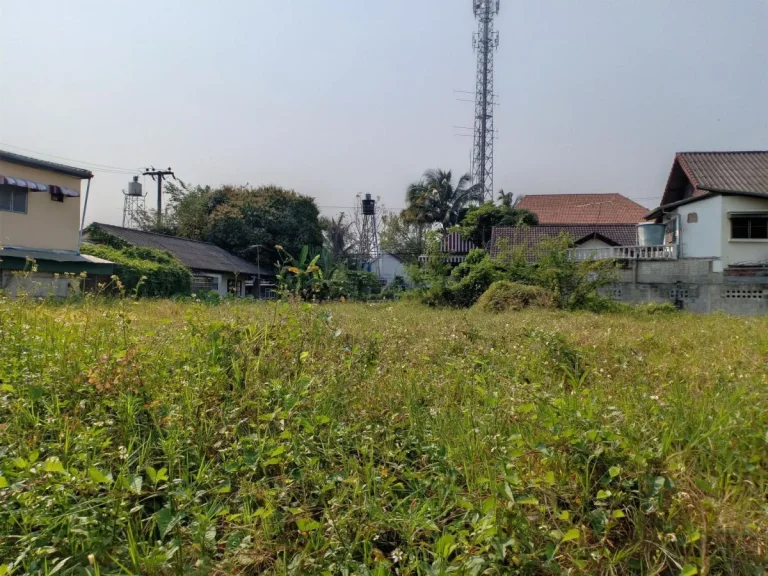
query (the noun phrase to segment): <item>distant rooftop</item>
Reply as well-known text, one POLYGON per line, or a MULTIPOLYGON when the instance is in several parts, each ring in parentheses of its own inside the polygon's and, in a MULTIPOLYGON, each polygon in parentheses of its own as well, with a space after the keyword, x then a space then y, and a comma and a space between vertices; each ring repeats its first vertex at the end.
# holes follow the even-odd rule
POLYGON ((88 170, 34 158, 2 150, 0 150, 0 161, 4 161, 10 163, 48 171, 75 177, 82 179, 89 179, 93 177, 93 173, 88 170))
POLYGON ((648 209, 618 193, 607 193, 605 194, 561 194, 527 195, 521 197, 516 204, 516 208, 529 210, 537 215, 540 224, 636 224, 642 221, 648 209))

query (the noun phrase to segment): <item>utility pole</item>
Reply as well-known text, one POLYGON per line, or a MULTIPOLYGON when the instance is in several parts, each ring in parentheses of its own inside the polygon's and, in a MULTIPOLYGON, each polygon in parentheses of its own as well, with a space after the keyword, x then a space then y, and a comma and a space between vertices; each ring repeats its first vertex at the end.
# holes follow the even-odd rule
POLYGON ((146 168, 142 175, 150 175, 152 179, 157 181, 158 186, 157 193, 157 226, 159 227, 162 222, 162 186, 164 177, 169 175, 173 178, 176 179, 175 175, 170 166, 165 170, 155 170, 153 166, 152 169, 146 168))

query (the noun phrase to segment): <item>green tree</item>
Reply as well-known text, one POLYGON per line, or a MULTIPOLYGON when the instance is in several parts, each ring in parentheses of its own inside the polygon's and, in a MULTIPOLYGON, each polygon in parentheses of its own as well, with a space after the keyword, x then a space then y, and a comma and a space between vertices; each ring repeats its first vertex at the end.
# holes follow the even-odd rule
POLYGON ((498 195, 498 199, 503 207, 512 207, 513 203, 513 193, 505 193, 503 189, 500 189, 498 195))
POLYGON ((490 202, 485 203, 468 211, 457 228, 463 238, 472 242, 479 247, 486 248, 490 241, 493 228, 511 226, 517 227, 538 225, 537 215, 527 210, 513 208, 510 203, 497 206, 490 202))
POLYGON ((407 263, 417 262, 419 256, 425 253, 427 225, 416 222, 409 221, 401 215, 394 213, 385 213, 382 218, 382 224, 380 232, 380 244, 383 251, 395 254, 407 263))
POLYGON ((170 182, 165 186, 166 204, 161 227, 157 227, 155 214, 149 210, 142 217, 142 229, 210 242, 253 261, 257 259, 257 251, 252 248, 256 245, 262 245, 261 260, 277 257, 273 247, 280 244, 290 253, 299 253, 305 244, 315 250, 323 245, 323 232, 318 209, 313 199, 276 186, 253 188, 249 186, 226 186, 216 189, 206 186, 183 187, 170 182))
POLYGON ((451 227, 459 223, 471 203, 481 201, 482 187, 471 184, 471 178, 469 174, 462 175, 454 186, 452 172, 438 169, 426 171, 421 180, 410 185, 407 190, 406 199, 407 207, 402 213, 403 218, 410 222, 428 225, 438 225, 442 227, 442 231, 446 232, 451 227))
POLYGON ((336 218, 322 218, 321 223, 323 227, 324 244, 324 248, 329 251, 333 258, 338 261, 348 260, 355 250, 356 244, 351 228, 353 223, 351 220, 347 220, 346 214, 342 212, 336 218))

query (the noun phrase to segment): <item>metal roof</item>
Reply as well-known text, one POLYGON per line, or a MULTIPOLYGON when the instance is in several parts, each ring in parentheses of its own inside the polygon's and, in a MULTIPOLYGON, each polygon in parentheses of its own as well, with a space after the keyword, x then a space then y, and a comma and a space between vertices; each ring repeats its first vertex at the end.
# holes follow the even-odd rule
POLYGON ((93 173, 91 171, 84 169, 38 159, 6 151, 0 149, 0 161, 4 161, 10 163, 53 172, 66 175, 77 177, 81 179, 89 179, 93 177, 93 173))
POLYGON ((47 260, 57 262, 70 263, 112 264, 112 262, 94 256, 72 252, 55 251, 35 249, 14 248, 7 247, 0 249, 0 258, 6 257, 11 258, 21 258, 39 260, 47 260))
MULTIPOLYGON (((225 273, 255 275, 259 274, 259 269, 256 265, 230 253, 214 244, 172 236, 159 234, 94 222, 92 225, 135 246, 159 249, 170 253, 191 270, 225 273)), ((274 269, 261 266, 261 274, 270 276, 274 275, 274 269)))
POLYGON ((676 160, 680 162, 694 187, 700 190, 712 192, 721 192, 763 194, 768 195, 768 151, 755 151, 751 152, 686 152, 677 154, 676 160))

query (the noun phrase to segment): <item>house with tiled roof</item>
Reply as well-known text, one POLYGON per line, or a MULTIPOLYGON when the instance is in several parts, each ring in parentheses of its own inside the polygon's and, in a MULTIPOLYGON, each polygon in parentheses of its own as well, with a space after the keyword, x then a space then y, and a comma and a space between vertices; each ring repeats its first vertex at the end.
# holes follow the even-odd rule
POLYGON ((642 221, 648 210, 643 206, 620 194, 614 193, 604 194, 557 194, 529 195, 521 196, 515 204, 516 208, 530 211, 536 214, 540 224, 636 224, 642 221))
POLYGON ((768 151, 750 151, 746 152, 688 152, 676 154, 660 206, 649 212, 645 217, 650 221, 672 225, 676 228, 680 247, 680 257, 686 259, 711 259, 713 272, 736 268, 768 268, 768 151))
POLYGON ((490 245, 491 257, 502 257, 516 248, 522 248, 528 261, 535 261, 540 254, 539 247, 543 240, 557 237, 564 234, 570 238, 575 248, 571 253, 575 255, 584 255, 582 259, 586 259, 588 255, 592 257, 615 257, 611 248, 635 246, 637 233, 635 224, 541 224, 536 226, 524 227, 497 227, 493 229, 490 245))

